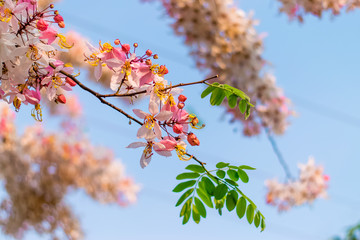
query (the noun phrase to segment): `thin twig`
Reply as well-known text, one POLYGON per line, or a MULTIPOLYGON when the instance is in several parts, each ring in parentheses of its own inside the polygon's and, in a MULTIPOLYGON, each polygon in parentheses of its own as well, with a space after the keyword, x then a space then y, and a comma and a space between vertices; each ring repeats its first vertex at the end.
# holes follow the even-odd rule
MULTIPOLYGON (((174 88, 179 87, 192 85, 204 83, 212 79, 218 78, 218 75, 216 75, 211 77, 210 77, 206 79, 200 81, 188 83, 182 83, 172 86, 162 89, 162 91, 165 91, 174 88)), ((131 93, 119 94, 118 93, 112 94, 99 95, 99 97, 105 98, 110 97, 131 97, 137 95, 146 93, 146 90, 144 90, 140 91, 131 93)))
POLYGON ((272 147, 280 163, 280 164, 284 170, 286 175, 286 178, 289 180, 293 179, 292 175, 289 169, 287 164, 284 159, 277 145, 275 140, 271 134, 269 129, 267 128, 265 128, 266 133, 269 141, 270 141, 272 147))
MULTIPOLYGON (((109 102, 103 99, 100 94, 91 89, 87 87, 78 80, 72 75, 62 70, 59 71, 59 72, 66 76, 70 78, 75 82, 76 82, 79 87, 95 96, 96 97, 104 104, 107 105, 112 108, 119 112, 125 116, 129 119, 139 124, 140 125, 144 125, 140 121, 128 114, 121 109, 117 107, 109 102)), ((51 63, 49 63, 50 66, 55 69, 56 67, 51 63)))

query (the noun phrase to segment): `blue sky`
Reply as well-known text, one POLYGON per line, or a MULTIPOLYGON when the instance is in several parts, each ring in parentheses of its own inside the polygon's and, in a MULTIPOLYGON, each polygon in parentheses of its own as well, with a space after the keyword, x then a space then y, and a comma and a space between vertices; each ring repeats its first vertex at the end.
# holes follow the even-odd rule
MULTIPOLYGON (((98 204, 81 192, 72 193, 68 199, 81 221, 88 240, 108 240, 203 239, 212 240, 223 238, 278 240, 311 240, 328 239, 332 236, 343 233, 346 227, 360 221, 360 190, 357 186, 360 155, 359 141, 360 125, 359 104, 360 100, 359 89, 360 17, 359 10, 333 18, 326 13, 321 20, 311 16, 305 17, 305 23, 289 22, 286 16, 278 13, 276 1, 245 0, 236 2, 242 9, 255 11, 255 18, 260 19, 259 32, 266 32, 264 57, 272 63, 271 71, 276 75, 278 84, 292 100, 298 116, 291 119, 291 125, 285 135, 275 138, 293 174, 297 175, 297 163, 307 161, 309 155, 313 155, 318 163, 323 165, 326 173, 330 175, 329 198, 317 200, 310 206, 304 206, 279 214, 276 209, 265 204, 265 193, 264 180, 276 177, 282 181, 285 176, 265 135, 248 139, 242 136, 236 124, 228 124, 229 118, 221 107, 211 107, 207 99, 200 100, 201 86, 185 89, 189 104, 206 124, 206 128, 197 131, 202 146, 190 150, 210 166, 222 161, 253 166, 259 170, 250 173, 250 182, 241 188, 258 206, 267 219, 267 228, 263 233, 226 211, 221 218, 215 211, 208 210, 208 217, 198 225, 191 222, 183 227, 178 216, 180 209, 173 207, 180 195, 170 192, 177 183, 175 177, 187 165, 174 157, 170 158, 155 156, 147 168, 141 169, 139 165, 141 150, 125 149, 127 145, 136 140, 137 127, 128 123, 121 115, 99 103, 94 97, 77 89, 86 114, 85 128, 92 141, 111 148, 126 166, 128 174, 132 175, 143 187, 136 204, 127 208, 98 204)), ((183 40, 173 35, 170 22, 159 4, 145 4, 138 1, 93 1, 74 1, 64 0, 56 5, 65 20, 68 29, 76 30, 93 41, 112 41, 117 38, 126 43, 138 42, 142 51, 149 48, 160 55, 159 63, 166 65, 170 71, 167 79, 175 83, 202 80, 206 75, 195 68, 194 62, 188 55, 188 49, 182 44, 183 40)), ((21 125, 31 124, 33 120, 29 116, 21 118, 21 125)), ((25 239, 46 239, 30 233, 25 239)), ((86 73, 79 79, 86 84, 86 73)), ((128 105, 118 102, 123 108, 129 110, 128 105)), ((145 103, 136 103, 137 107, 144 107, 145 103)))

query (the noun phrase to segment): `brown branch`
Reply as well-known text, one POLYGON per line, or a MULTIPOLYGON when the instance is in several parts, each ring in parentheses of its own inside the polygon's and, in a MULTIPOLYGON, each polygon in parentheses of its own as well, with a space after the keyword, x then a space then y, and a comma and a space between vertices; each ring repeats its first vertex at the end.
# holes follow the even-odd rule
MULTIPOLYGON (((125 112, 121 109, 117 107, 109 102, 105 100, 101 97, 102 95, 87 87, 78 80, 72 75, 62 70, 59 71, 59 72, 66 76, 70 78, 75 82, 77 83, 79 87, 95 96, 96 97, 104 104, 107 105, 112 108, 119 112, 125 116, 129 119, 139 124, 140 125, 144 125, 141 122, 125 112)), ((51 63, 48 64, 54 69, 57 68, 51 63)))
MULTIPOLYGON (((179 87, 192 85, 204 83, 212 79, 218 78, 218 75, 216 75, 211 77, 210 77, 206 79, 200 81, 188 83, 182 83, 172 86, 165 88, 161 91, 165 91, 174 88, 179 87)), ((131 97, 137 95, 146 93, 146 90, 141 91, 132 93, 120 94, 114 93, 116 94, 110 94, 100 95, 98 96, 104 98, 109 97, 131 97)))

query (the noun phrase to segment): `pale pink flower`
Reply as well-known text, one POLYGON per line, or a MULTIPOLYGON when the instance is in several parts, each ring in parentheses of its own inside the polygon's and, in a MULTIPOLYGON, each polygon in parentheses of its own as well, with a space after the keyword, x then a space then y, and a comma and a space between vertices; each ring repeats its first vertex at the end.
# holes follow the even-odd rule
POLYGON ((173 114, 172 112, 168 111, 161 111, 159 114, 159 109, 157 105, 153 102, 150 102, 149 107, 150 114, 146 113, 143 111, 139 109, 134 109, 133 111, 139 118, 144 119, 144 123, 138 131, 137 133, 137 137, 140 138, 144 138, 147 140, 151 140, 155 138, 161 139, 161 129, 159 125, 158 121, 166 121, 170 119, 173 114))

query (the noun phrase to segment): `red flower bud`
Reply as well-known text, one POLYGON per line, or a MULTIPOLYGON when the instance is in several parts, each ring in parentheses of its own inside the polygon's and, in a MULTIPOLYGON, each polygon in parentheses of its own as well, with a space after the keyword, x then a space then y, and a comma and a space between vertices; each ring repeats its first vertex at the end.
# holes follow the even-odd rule
POLYGON ((199 122, 198 118, 196 117, 194 117, 191 121, 192 126, 196 126, 199 122))
POLYGON ((60 103, 65 104, 66 102, 66 97, 62 94, 58 95, 58 96, 56 100, 57 103, 60 103))
POLYGON ((182 133, 183 129, 183 125, 181 124, 175 124, 173 127, 173 129, 174 133, 178 134, 182 133))
POLYGON ((148 49, 146 52, 146 54, 147 56, 151 56, 152 55, 152 51, 148 49))
POLYGON ((185 105, 183 102, 179 102, 177 106, 179 109, 183 109, 185 105))
POLYGON ((130 50, 130 45, 128 44, 123 44, 122 46, 122 50, 126 53, 128 53, 130 50))
POLYGON ((187 97, 183 95, 179 95, 178 98, 179 101, 181 102, 185 102, 187 99, 187 97))
POLYGON ((189 133, 187 137, 187 140, 191 146, 198 146, 200 145, 200 141, 199 140, 194 133, 189 133))
POLYGON ((71 79, 70 77, 66 77, 65 82, 66 80, 66 84, 67 83, 71 86, 73 87, 76 86, 76 82, 71 79))
POLYGON ((169 72, 165 65, 161 65, 159 71, 159 73, 164 75, 168 73, 169 72))
POLYGON ((37 29, 41 30, 39 31, 43 31, 47 30, 49 24, 42 18, 39 20, 38 21, 36 25, 37 29))
POLYGON ((62 20, 62 22, 59 22, 58 25, 60 28, 65 28, 65 24, 62 20))
POLYGON ((144 62, 149 66, 153 65, 152 64, 152 63, 151 59, 148 59, 144 62))
POLYGON ((54 21, 57 23, 63 22, 64 21, 63 17, 59 14, 54 17, 54 21))
POLYGON ((117 38, 114 42, 115 45, 120 45, 120 40, 118 39, 117 38))

